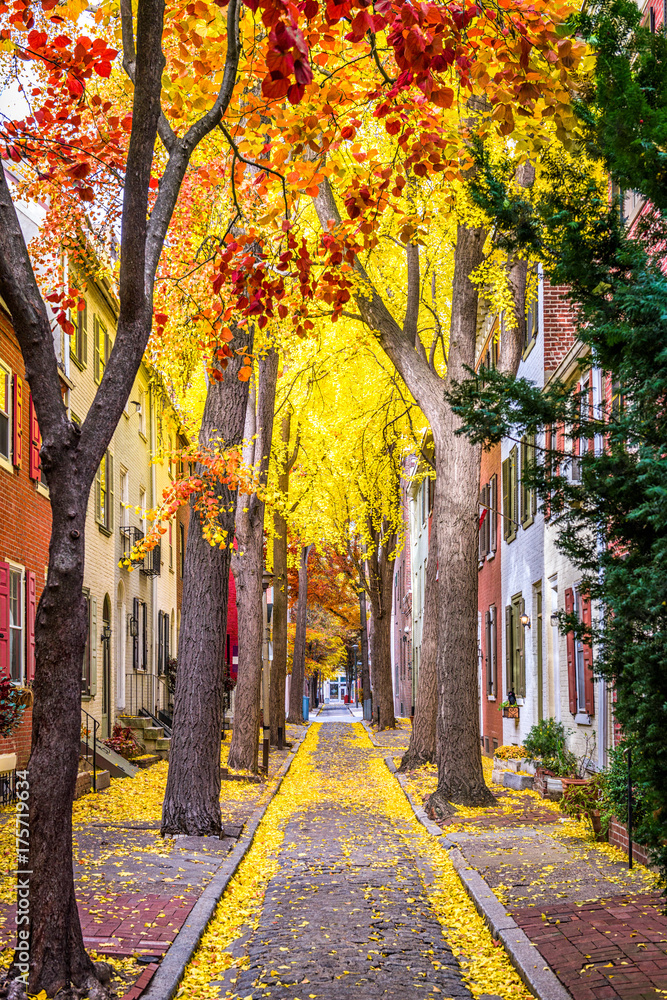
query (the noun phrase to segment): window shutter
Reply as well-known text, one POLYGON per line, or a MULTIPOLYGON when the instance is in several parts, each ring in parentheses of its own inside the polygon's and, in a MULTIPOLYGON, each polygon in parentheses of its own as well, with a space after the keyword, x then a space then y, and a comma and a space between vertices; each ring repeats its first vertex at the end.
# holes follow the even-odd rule
POLYGON ((164 665, 163 654, 164 656, 163 643, 163 623, 164 613, 160 610, 158 613, 158 675, 163 673, 164 665))
POLYGON ((516 537, 517 528, 517 524, 519 516, 518 491, 518 450, 515 444, 510 453, 510 468, 511 490, 510 504, 511 508, 511 515, 513 522, 511 525, 511 533, 512 539, 516 537))
POLYGON ((26 647, 26 680, 29 684, 33 679, 35 670, 35 631, 36 609, 36 577, 35 573, 31 571, 27 571, 26 578, 26 622, 27 626, 26 647))
POLYGON ((104 332, 104 355, 105 369, 110 356, 111 351, 112 347, 112 343, 110 335, 107 329, 105 327, 104 332))
POLYGON ((95 518, 99 523, 101 520, 101 464, 97 470, 95 481, 95 518))
POLYGON ((10 582, 9 576, 10 571, 8 562, 0 561, 0 675, 9 676, 10 672, 9 651, 9 623, 10 619, 9 608, 10 582))
POLYGON ((510 515, 510 503, 509 499, 510 495, 510 461, 509 458, 502 461, 502 481, 503 503, 503 536, 504 540, 508 541, 510 535, 511 523, 508 519, 510 515))
MULTIPOLYGON (((586 712, 592 717, 595 713, 594 682, 592 646, 588 643, 584 643, 583 648, 584 674, 584 684, 585 704, 586 712)), ((581 600, 581 617, 582 623, 588 627, 592 625, 591 602, 589 595, 582 595, 581 600)))
POLYGON ((168 663, 170 655, 170 614, 165 612, 163 621, 164 625, 164 672, 167 673, 168 663))
POLYGON ((107 451, 107 498, 106 525, 109 530, 113 530, 114 518, 114 491, 113 487, 114 483, 113 474, 113 456, 107 451))
POLYGON ((97 646, 98 642, 97 637, 97 601, 95 597, 90 597, 90 693, 91 697, 95 697, 97 692, 97 659, 98 651, 97 646))
POLYGON ((513 672, 512 668, 513 662, 513 649, 512 626, 512 608, 509 604, 505 610, 506 651, 506 681, 508 691, 513 688, 513 672))
MULTIPOLYGON (((569 697, 569 705, 570 711, 573 716, 577 714, 576 660, 575 662, 575 640, 573 631, 568 631, 566 636, 567 652, 568 683, 569 697)), ((566 614, 571 614, 574 609, 574 593, 572 588, 565 589, 565 610, 566 614)))
POLYGON ((79 359, 83 365, 87 365, 88 324, 87 307, 87 303, 84 303, 84 308, 79 315, 79 359))
POLYGON ((12 424, 12 445, 13 463, 16 468, 20 468, 22 463, 22 426, 23 404, 23 381, 19 375, 15 374, 13 378, 12 424))
POLYGON ((29 456, 29 474, 32 479, 38 480, 40 476, 39 466, 40 462, 41 435, 39 429, 32 394, 29 395, 29 419, 30 433, 29 456))
POLYGON ((486 655, 485 659, 486 665, 487 695, 493 694, 492 662, 491 639, 491 615, 489 609, 485 613, 485 649, 486 655))
POLYGON ((521 622, 521 618, 525 613, 525 600, 521 598, 517 616, 518 620, 515 625, 517 631, 518 647, 518 676, 517 685, 518 689, 515 693, 525 698, 526 691, 525 668, 525 629, 521 622))
MULTIPOLYGON (((535 469, 536 466, 536 441, 534 433, 530 438, 529 459, 535 469)), ((531 516, 535 516, 537 512, 537 491, 534 487, 530 492, 531 502, 531 508, 530 512, 531 516)))
POLYGON ((489 488, 489 496, 490 494, 489 504, 492 509, 489 511, 490 525, 489 535, 490 539, 490 550, 494 553, 497 549, 497 510, 498 506, 497 501, 497 476, 493 475, 490 481, 489 488))
POLYGON ((478 533, 478 561, 481 562, 484 558, 485 554, 484 545, 485 525, 488 514, 485 507, 486 488, 484 486, 480 492, 479 514, 478 533))
POLYGON ((142 620, 142 652, 143 656, 142 661, 142 666, 144 670, 148 670, 148 647, 147 624, 147 607, 145 602, 141 602, 142 620))
POLYGON ((527 442, 525 436, 521 439, 520 450, 520 470, 517 471, 520 478, 520 521, 522 525, 527 521, 529 516, 528 509, 528 497, 524 479, 524 476, 527 464, 527 442))
POLYGON ((100 383, 100 365, 99 320, 97 316, 94 316, 93 328, 94 354, 94 378, 96 382, 100 383))
POLYGON ((133 600, 133 617, 136 623, 135 630, 137 634, 132 637, 133 648, 132 657, 133 670, 137 670, 139 666, 139 634, 138 636, 139 626, 139 600, 135 597, 133 600))

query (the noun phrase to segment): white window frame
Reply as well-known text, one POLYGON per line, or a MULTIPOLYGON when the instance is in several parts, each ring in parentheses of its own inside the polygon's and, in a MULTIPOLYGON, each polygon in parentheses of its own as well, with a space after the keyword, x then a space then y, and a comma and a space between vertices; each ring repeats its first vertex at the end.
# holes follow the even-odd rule
POLYGON ((139 432, 144 439, 146 439, 146 417, 145 413, 146 403, 146 392, 142 388, 139 393, 139 401, 140 405, 139 410, 139 432))
POLYGON ((11 643, 12 631, 16 632, 20 631, 19 652, 19 679, 11 677, 12 683, 22 686, 25 682, 26 659, 25 655, 26 633, 26 611, 25 588, 25 567, 19 564, 8 560, 10 579, 10 624, 9 628, 10 634, 10 677, 11 675, 11 643), (11 624, 11 583, 12 577, 18 575, 20 576, 19 588, 19 592, 21 624, 18 629, 11 624))
MULTIPOLYGON (((577 715, 587 714, 585 696, 585 672, 584 653, 583 649, 584 645, 583 640, 575 636, 574 640, 575 652, 575 677, 577 701, 577 715)), ((574 600, 574 610, 579 621, 581 621, 581 598, 578 585, 573 588, 574 600)))
POLYGON ((12 405, 13 387, 12 372, 8 365, 4 362, 0 361, 0 373, 6 374, 7 380, 7 406, 8 408, 6 412, 8 421, 8 453, 7 458, 0 452, 0 466, 8 471, 13 473, 13 420, 12 405))
POLYGON ((119 486, 121 509, 121 519, 128 515, 129 503, 129 471, 121 465, 119 475, 119 486))
POLYGON ((141 527, 144 536, 145 538, 147 532, 146 501, 147 494, 145 487, 140 487, 139 492, 139 500, 141 527))

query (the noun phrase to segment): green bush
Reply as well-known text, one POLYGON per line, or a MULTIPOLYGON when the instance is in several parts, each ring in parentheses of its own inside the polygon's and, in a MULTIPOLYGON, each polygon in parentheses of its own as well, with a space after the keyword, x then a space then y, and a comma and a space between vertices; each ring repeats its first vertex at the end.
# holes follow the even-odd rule
POLYGON ((577 760, 574 754, 568 750, 566 745, 567 733, 562 723, 557 721, 553 718, 538 721, 531 729, 524 740, 523 744, 530 756, 546 769, 558 776, 563 777, 574 775, 577 771, 577 760))

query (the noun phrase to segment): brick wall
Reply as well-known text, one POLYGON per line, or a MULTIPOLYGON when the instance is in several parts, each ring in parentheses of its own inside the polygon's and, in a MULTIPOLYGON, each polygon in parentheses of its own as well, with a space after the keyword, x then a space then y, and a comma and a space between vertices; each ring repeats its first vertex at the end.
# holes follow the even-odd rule
MULTIPOLYGON (((51 527, 51 511, 48 497, 38 490, 36 482, 29 477, 29 385, 24 381, 21 427, 22 431, 22 458, 20 468, 0 464, 0 559, 35 573, 37 601, 41 596, 45 583, 51 527)), ((8 317, 0 307, 0 359, 10 370, 12 375, 25 379, 25 369, 20 349, 8 317)), ((24 766, 29 758, 31 742, 32 709, 25 710, 21 725, 11 737, 0 739, 0 753, 17 752, 19 766, 24 766)), ((26 655, 25 644, 26 631, 24 614, 24 672, 26 655)))
MULTIPOLYGON (((482 654, 483 658, 482 679, 480 694, 482 710, 482 751, 492 757, 495 739, 497 747, 503 744, 503 731, 502 718, 499 707, 503 699, 502 692, 502 646, 501 637, 504 624, 502 600, 501 553, 502 524, 500 516, 489 511, 487 517, 496 518, 496 529, 497 549, 493 558, 485 560, 480 567, 478 577, 478 610, 482 617, 482 654), (486 682, 486 658, 488 654, 484 622, 484 616, 491 605, 495 605, 497 626, 496 645, 496 700, 489 700, 486 682)), ((501 478, 501 449, 499 444, 482 453, 481 476, 481 486, 487 484, 495 473, 497 478, 497 504, 502 503, 501 478)))
POLYGON ((575 335, 574 316, 572 306, 567 297, 567 286, 552 286, 545 275, 543 286, 544 372, 549 373, 555 370, 574 343, 575 335))
MULTIPOLYGON (((609 828, 609 842, 614 845, 620 848, 624 853, 628 854, 628 834, 627 827, 616 819, 612 819, 609 828)), ((636 843, 633 839, 633 859, 638 862, 644 865, 648 865, 648 852, 646 847, 636 843)))

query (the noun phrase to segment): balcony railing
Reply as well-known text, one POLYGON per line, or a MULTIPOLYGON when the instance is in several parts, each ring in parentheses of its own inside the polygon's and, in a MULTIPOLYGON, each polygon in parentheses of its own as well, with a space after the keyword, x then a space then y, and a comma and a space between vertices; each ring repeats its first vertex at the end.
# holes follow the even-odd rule
MULTIPOLYGON (((123 547, 123 558, 128 559, 131 553, 136 545, 144 538, 144 534, 140 529, 133 526, 120 526, 120 531, 123 547)), ((161 565, 161 546, 159 542, 154 548, 145 554, 140 570, 143 574, 150 577, 160 575, 161 565)))

